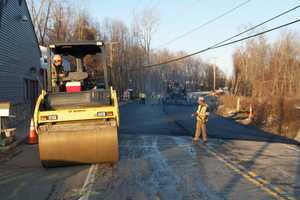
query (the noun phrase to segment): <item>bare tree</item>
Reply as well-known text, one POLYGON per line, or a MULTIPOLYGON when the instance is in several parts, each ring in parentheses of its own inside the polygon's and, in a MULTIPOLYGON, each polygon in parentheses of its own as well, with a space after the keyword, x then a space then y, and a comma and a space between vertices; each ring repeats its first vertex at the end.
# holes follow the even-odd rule
POLYGON ((73 26, 72 39, 75 40, 96 40, 97 34, 97 29, 96 24, 90 17, 85 10, 81 10, 75 14, 75 21, 72 23, 74 24, 73 26))
POLYGON ((76 15, 78 14, 72 6, 71 2, 65 1, 59 1, 54 3, 53 6, 53 10, 51 16, 51 25, 49 29, 48 36, 49 34, 49 41, 68 41, 72 40, 73 34, 74 34, 75 24, 76 15))
MULTIPOLYGON (((260 116, 260 118, 271 127, 276 127, 275 132, 285 135, 283 126, 286 125, 296 119, 291 117, 291 113, 295 110, 292 105, 288 103, 293 101, 299 97, 299 84, 300 72, 299 68, 300 64, 299 57, 300 53, 299 51, 300 43, 299 38, 296 34, 289 32, 282 34, 279 40, 272 44, 268 43, 264 37, 249 40, 233 54, 234 64, 233 90, 235 95, 244 95, 252 97, 263 105, 267 105, 265 109, 264 119, 260 116)), ((258 115, 263 115, 259 112, 258 115)))
MULTIPOLYGON (((154 9, 146 9, 139 14, 135 15, 134 21, 130 27, 126 26, 121 20, 113 19, 105 19, 101 22, 97 22, 84 10, 74 8, 70 0, 59 1, 57 0, 43 0, 39 1, 29 0, 33 20, 40 43, 44 45, 50 42, 59 41, 84 40, 92 40, 99 39, 104 40, 108 51, 106 60, 109 64, 111 72, 112 84, 120 94, 129 87, 133 89, 137 92, 142 91, 150 93, 155 92, 163 92, 167 81, 172 80, 176 80, 181 84, 194 90, 199 89, 208 89, 210 82, 209 65, 196 58, 191 58, 173 63, 168 64, 161 67, 150 69, 143 68, 143 66, 150 63, 163 61, 178 56, 186 55, 185 51, 172 53, 165 50, 156 52, 151 49, 153 35, 158 27, 159 19, 158 15, 154 9)), ((85 63, 89 68, 89 72, 96 81, 101 81, 102 77, 99 75, 103 71, 98 67, 100 62, 92 57, 86 57, 85 63)), ((222 77, 221 73, 218 77, 222 77)))
POLYGON ((32 21, 34 25, 35 29, 39 42, 41 45, 45 45, 48 34, 49 27, 49 23, 50 15, 52 10, 52 6, 54 2, 54 0, 41 0, 38 4, 36 1, 32 0, 27 0, 30 8, 31 13, 32 21))
POLYGON ((140 14, 135 16, 134 25, 134 26, 136 33, 139 37, 139 42, 143 49, 144 49, 147 60, 147 64, 150 63, 150 56, 151 44, 153 35, 158 27, 159 19, 157 12, 153 9, 146 9, 140 14))
MULTIPOLYGON (((141 12, 142 13, 135 14, 135 16, 132 28, 132 35, 134 39, 134 40, 137 44, 139 46, 143 49, 143 55, 139 60, 140 64, 139 68, 140 68, 139 75, 138 75, 140 79, 139 82, 139 89, 145 91, 146 89, 145 85, 149 85, 150 80, 145 77, 145 75, 144 71, 141 67, 142 66, 150 63, 151 55, 151 44, 153 35, 155 32, 158 25, 159 19, 158 15, 154 9, 146 9, 141 12)), ((149 73, 153 74, 154 73, 151 69, 149 73)))

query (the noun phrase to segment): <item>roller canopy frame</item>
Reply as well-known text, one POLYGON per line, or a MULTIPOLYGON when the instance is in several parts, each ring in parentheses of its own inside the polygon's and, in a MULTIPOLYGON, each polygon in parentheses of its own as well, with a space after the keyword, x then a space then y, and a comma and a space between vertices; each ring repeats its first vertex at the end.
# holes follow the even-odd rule
MULTIPOLYGON (((105 60, 106 56, 106 52, 104 42, 97 40, 93 40, 95 41, 82 41, 60 42, 53 42, 55 43, 49 45, 50 51, 50 56, 51 58, 52 54, 57 54, 67 56, 71 56, 75 58, 76 58, 76 72, 82 72, 86 71, 85 66, 83 66, 83 58, 87 55, 102 55, 103 64, 104 78, 105 87, 109 89, 109 83, 112 81, 108 80, 112 78, 108 75, 108 71, 105 60)), ((52 92, 52 83, 51 79, 52 73, 52 69, 51 64, 52 66, 52 60, 50 60, 48 74, 47 76, 49 77, 48 82, 48 86, 47 90, 52 92)))
POLYGON ((75 42, 56 42, 50 45, 49 46, 49 47, 54 54, 60 54, 66 56, 73 56, 77 58, 81 58, 88 54, 93 55, 97 54, 98 53, 102 53, 103 51, 104 43, 101 41, 77 41, 75 42))

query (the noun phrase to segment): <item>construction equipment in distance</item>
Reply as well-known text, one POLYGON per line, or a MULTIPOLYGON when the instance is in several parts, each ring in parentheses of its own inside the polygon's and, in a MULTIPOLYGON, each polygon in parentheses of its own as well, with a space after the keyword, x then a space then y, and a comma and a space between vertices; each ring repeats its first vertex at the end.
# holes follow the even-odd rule
POLYGON ((176 81, 170 80, 172 81, 168 81, 167 84, 165 94, 165 98, 163 99, 163 103, 165 104, 182 105, 186 104, 187 100, 186 91, 185 87, 183 85, 176 81))
POLYGON ((48 92, 43 91, 37 100, 34 113, 34 121, 39 140, 39 153, 41 162, 44 167, 50 167, 73 164, 88 163, 117 162, 119 158, 118 133, 119 119, 119 114, 118 101, 116 92, 109 84, 106 66, 104 63, 103 65, 105 89, 89 88, 85 88, 85 80, 88 75, 85 68, 83 60, 86 55, 92 55, 99 56, 104 54, 105 48, 103 43, 99 41, 76 42, 56 43, 49 46, 51 54, 58 54, 66 56, 73 56, 76 60, 76 72, 69 72, 63 81, 65 85, 80 86, 80 91, 74 92, 55 92, 52 86, 51 73, 51 69, 48 75, 48 92))

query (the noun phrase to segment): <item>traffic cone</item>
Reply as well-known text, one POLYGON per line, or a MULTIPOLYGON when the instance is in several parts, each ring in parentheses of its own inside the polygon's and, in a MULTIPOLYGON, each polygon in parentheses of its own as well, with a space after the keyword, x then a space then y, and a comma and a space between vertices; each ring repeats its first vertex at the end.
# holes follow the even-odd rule
POLYGON ((253 119, 254 115, 253 116, 253 111, 252 104, 250 104, 249 113, 248 119, 251 120, 253 119))
POLYGON ((38 142, 38 136, 35 129, 34 124, 34 122, 32 118, 31 120, 30 127, 28 136, 27 141, 28 144, 37 144, 38 142))

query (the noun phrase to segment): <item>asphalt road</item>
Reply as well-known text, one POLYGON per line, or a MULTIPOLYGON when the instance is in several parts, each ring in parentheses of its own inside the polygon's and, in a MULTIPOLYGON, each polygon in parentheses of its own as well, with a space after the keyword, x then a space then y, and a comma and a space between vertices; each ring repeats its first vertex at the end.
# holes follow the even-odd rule
POLYGON ((37 146, 22 145, 6 160, 0 162, 0 199, 26 199, 30 200, 79 199, 83 200, 104 199, 114 200, 119 199, 126 200, 191 199, 300 199, 300 149, 289 141, 281 138, 274 137, 251 128, 241 126, 225 119, 214 116, 210 117, 208 132, 210 136, 208 146, 193 144, 191 135, 194 125, 189 113, 195 108, 190 107, 150 105, 127 104, 121 107, 121 127, 119 131, 120 155, 120 160, 116 165, 104 164, 83 165, 46 169, 42 168, 39 162, 37 146))

